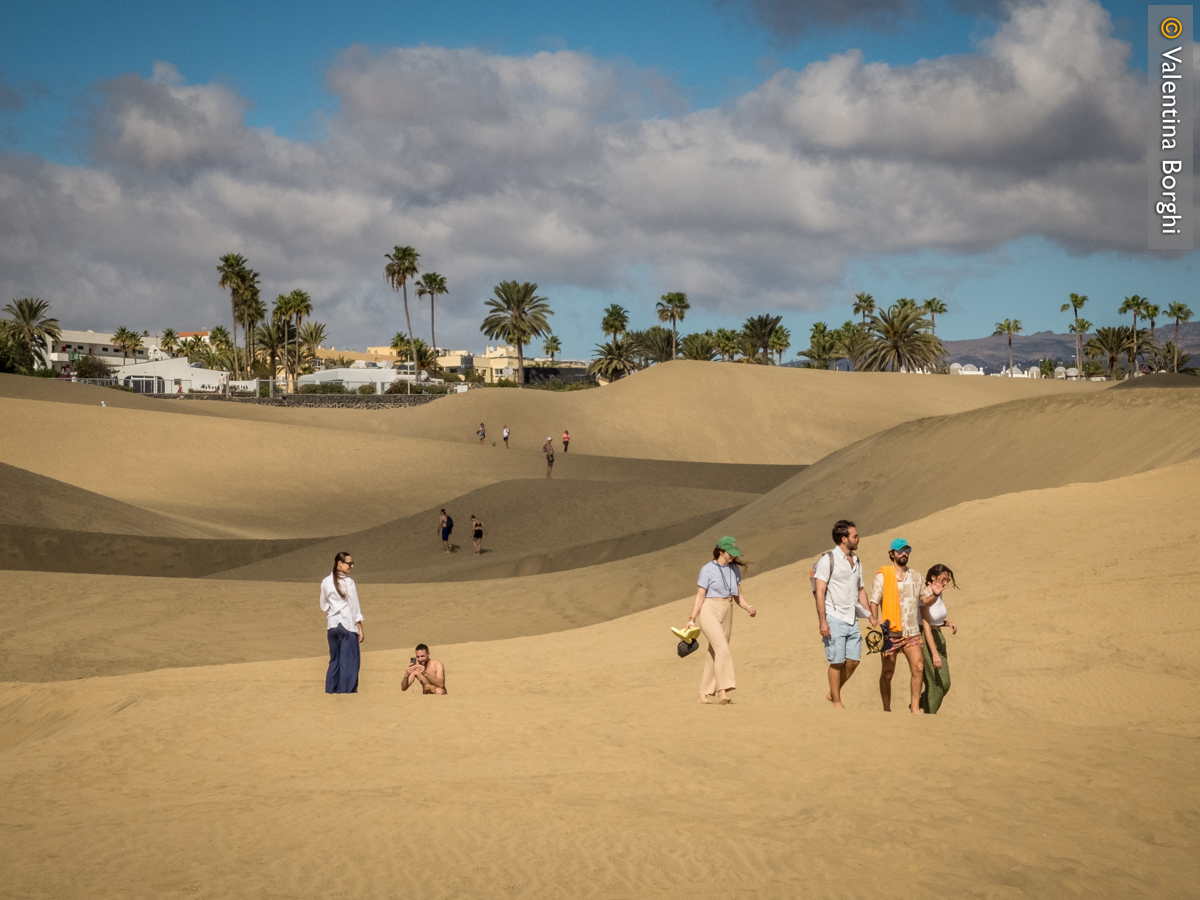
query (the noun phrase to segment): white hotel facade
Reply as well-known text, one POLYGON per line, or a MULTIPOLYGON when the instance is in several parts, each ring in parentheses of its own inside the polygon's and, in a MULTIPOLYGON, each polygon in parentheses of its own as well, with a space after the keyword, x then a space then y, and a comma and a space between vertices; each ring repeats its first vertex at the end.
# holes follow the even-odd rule
POLYGON ((113 334, 91 331, 62 330, 60 339, 54 342, 46 360, 49 366, 59 371, 85 356, 90 355, 102 360, 111 366, 118 367, 131 364, 147 362, 151 359, 151 351, 160 350, 158 337, 143 337, 143 347, 139 350, 127 354, 123 357, 121 349, 113 343, 113 334))

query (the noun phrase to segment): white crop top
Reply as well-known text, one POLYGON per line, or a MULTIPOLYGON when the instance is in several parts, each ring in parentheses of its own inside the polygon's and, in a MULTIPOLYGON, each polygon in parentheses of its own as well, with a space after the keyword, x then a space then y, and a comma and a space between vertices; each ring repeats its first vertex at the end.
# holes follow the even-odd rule
POLYGON ((947 609, 941 597, 937 597, 934 602, 927 607, 928 615, 932 625, 937 626, 941 626, 945 624, 948 613, 947 609))

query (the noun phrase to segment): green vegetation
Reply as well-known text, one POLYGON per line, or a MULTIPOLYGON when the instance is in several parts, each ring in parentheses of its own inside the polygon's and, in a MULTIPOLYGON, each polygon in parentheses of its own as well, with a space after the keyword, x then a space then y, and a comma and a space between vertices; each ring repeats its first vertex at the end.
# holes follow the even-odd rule
POLYGON ((489 299, 485 305, 490 311, 483 321, 480 330, 486 337, 516 346, 518 358, 518 384, 524 384, 524 346, 538 338, 546 336, 552 332, 546 317, 553 314, 546 298, 537 296, 537 283, 504 281, 494 287, 494 299, 489 299))
POLYGON ((86 379, 102 379, 111 378, 115 372, 114 368, 105 361, 89 354, 79 359, 73 366, 73 373, 76 377, 86 379))
POLYGON ((433 373, 437 368, 437 358, 433 349, 427 345, 421 338, 410 337, 399 331, 392 339, 391 348, 397 352, 398 361, 405 362, 416 360, 416 369, 433 373))
POLYGON ((300 394, 346 394, 346 387, 342 384, 325 383, 323 384, 308 384, 301 386, 300 394))
POLYGON ((678 357, 678 346, 677 323, 683 320, 686 312, 690 307, 686 294, 679 292, 663 294, 655 309, 660 322, 670 322, 672 331, 671 359, 678 357))
POLYGON ((1181 323, 1189 321, 1194 314, 1185 303, 1177 302, 1168 305, 1166 316, 1175 320, 1175 334, 1174 341, 1170 345, 1173 349, 1172 353, 1173 363, 1172 371, 1179 374, 1180 370, 1181 359, 1185 366, 1188 358, 1186 354, 1181 355, 1178 349, 1179 335, 1179 327, 1181 323))
POLYGON ((997 322, 995 328, 994 335, 1006 335, 1008 344, 1009 368, 1009 377, 1012 377, 1013 362, 1012 341, 1013 335, 1020 333, 1023 329, 1022 323, 1018 320, 1006 319, 1001 322, 997 322))
POLYGON ((627 310, 617 304, 611 304, 605 311, 601 323, 602 332, 606 337, 610 335, 615 338, 625 333, 628 329, 629 319, 627 310))
MULTIPOLYGON (((384 254, 388 262, 385 268, 385 280, 395 291, 402 291, 407 333, 410 337, 414 334, 407 302, 407 283, 417 275, 419 267, 419 255, 413 247, 407 246, 403 247, 396 245, 391 254, 384 254)), ((411 354, 409 359, 419 359, 415 345, 410 347, 411 354)))
POLYGON ((5 306, 3 311, 8 317, 0 320, 0 371, 22 374, 32 374, 37 371, 49 369, 46 362, 54 343, 61 338, 61 329, 57 319, 49 316, 50 304, 46 301, 36 298, 15 299, 5 306))
POLYGON ((437 347, 435 329, 435 301, 437 296, 449 293, 445 277, 435 272, 427 272, 417 283, 417 294, 419 298, 428 297, 430 301, 431 323, 431 348, 436 352, 437 347))

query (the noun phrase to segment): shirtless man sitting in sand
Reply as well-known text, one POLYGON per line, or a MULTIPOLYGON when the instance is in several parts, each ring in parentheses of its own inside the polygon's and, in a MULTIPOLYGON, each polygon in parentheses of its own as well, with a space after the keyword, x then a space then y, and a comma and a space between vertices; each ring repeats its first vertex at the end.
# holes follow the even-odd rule
POLYGON ((419 682, 423 685, 423 694, 446 694, 444 668, 442 663, 431 659, 428 646, 422 643, 415 648, 415 662, 408 666, 401 684, 402 691, 407 691, 412 684, 419 682))

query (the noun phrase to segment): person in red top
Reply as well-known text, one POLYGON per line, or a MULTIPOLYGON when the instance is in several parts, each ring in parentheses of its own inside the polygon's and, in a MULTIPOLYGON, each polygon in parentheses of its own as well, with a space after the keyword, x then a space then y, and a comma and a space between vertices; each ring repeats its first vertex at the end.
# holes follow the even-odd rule
POLYGON ((565 430, 564 431, 562 436, 563 448, 565 454, 568 451, 570 439, 569 431, 565 430))

